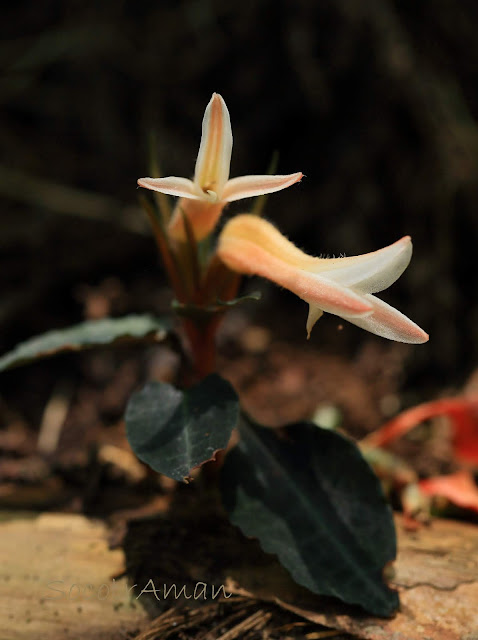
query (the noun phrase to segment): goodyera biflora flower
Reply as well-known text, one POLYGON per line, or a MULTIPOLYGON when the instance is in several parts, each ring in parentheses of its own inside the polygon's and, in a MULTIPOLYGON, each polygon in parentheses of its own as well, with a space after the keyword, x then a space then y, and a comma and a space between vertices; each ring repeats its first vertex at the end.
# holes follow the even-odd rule
POLYGON ((228 202, 274 192, 285 188, 301 180, 302 172, 286 175, 252 175, 229 179, 230 163, 233 139, 228 109, 222 97, 218 94, 214 93, 205 111, 202 126, 202 135, 193 180, 177 177, 151 178, 142 178, 138 180, 138 185, 154 191, 180 197, 169 224, 169 234, 179 240, 186 240, 183 215, 187 216, 197 240, 201 240, 213 230, 221 214, 223 208, 228 202))
POLYGON ((228 267, 243 274, 260 275, 292 291, 309 304, 307 327, 308 338, 314 325, 324 311, 339 316, 360 327, 385 338, 406 343, 425 343, 429 337, 423 330, 401 313, 372 294, 384 290, 399 278, 410 262, 412 251, 411 238, 407 236, 389 246, 374 252, 358 256, 328 259, 309 256, 297 248, 271 224, 265 220, 251 214, 240 214, 226 224, 219 237, 218 255, 228 267))

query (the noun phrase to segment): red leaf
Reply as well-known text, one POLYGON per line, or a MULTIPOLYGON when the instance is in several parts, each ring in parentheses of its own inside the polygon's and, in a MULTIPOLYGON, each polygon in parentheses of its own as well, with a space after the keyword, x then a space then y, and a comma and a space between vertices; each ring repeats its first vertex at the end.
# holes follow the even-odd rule
POLYGON ((419 481, 419 486, 422 492, 430 496, 439 496, 444 497, 457 506, 478 512, 478 488, 470 472, 466 471, 462 471, 449 475, 439 476, 419 481))
POLYGON ((419 405, 400 414, 385 424, 381 428, 364 439, 363 443, 370 446, 382 447, 405 434, 420 423, 437 416, 443 415, 449 418, 453 431, 453 443, 455 455, 462 462, 478 466, 478 398, 459 397, 455 398, 442 399, 419 405))
POLYGON ((448 415, 451 419, 454 431, 453 445, 456 457, 465 463, 478 466, 478 402, 468 400, 465 405, 461 410, 456 410, 448 415))

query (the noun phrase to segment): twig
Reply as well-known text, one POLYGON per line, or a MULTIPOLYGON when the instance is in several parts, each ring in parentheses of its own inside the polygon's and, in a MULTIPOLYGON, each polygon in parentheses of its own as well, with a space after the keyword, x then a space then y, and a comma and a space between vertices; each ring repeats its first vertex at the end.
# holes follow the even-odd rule
POLYGON ((237 638, 242 638, 247 631, 260 629, 264 627, 270 619, 272 615, 270 612, 266 613, 261 609, 256 612, 228 631, 216 639, 219 640, 234 640, 237 638))
POLYGON ((72 386, 68 383, 60 382, 54 389, 52 394, 44 410, 40 427, 37 445, 39 453, 47 456, 53 454, 57 447, 62 429, 69 409, 72 393, 72 386))

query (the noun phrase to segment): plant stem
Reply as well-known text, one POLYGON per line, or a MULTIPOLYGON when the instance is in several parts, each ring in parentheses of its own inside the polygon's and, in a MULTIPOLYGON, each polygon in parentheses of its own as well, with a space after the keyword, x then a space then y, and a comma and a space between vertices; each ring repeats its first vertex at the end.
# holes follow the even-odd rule
POLYGON ((215 337, 218 326, 222 318, 222 314, 215 314, 212 318, 200 323, 189 318, 183 318, 182 323, 188 341, 193 364, 193 370, 188 378, 186 382, 192 384, 202 379, 215 371, 216 365, 216 350, 215 337))

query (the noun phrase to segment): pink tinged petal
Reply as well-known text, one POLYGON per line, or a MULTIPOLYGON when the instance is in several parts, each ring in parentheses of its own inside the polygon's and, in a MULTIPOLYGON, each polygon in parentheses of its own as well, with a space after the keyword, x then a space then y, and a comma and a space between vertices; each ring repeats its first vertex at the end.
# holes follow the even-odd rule
POLYGON ((296 247, 271 224, 265 220, 251 214, 242 214, 233 218, 226 224, 219 237, 218 256, 233 270, 250 275, 260 275, 290 290, 307 302, 316 306, 325 311, 339 315, 344 314, 355 316, 361 316, 372 311, 371 305, 365 301, 364 296, 342 285, 306 269, 311 259, 296 247))
POLYGON ((360 318, 343 315, 345 319, 359 327, 382 337, 400 342, 415 344, 419 344, 427 342, 429 338, 428 334, 403 314, 383 301, 371 295, 365 295, 364 298, 373 308, 373 314, 365 318, 360 318))
MULTIPOLYGON (((244 214, 235 217, 227 223, 219 237, 218 256, 232 269, 241 273, 263 276, 294 292, 310 305, 307 329, 309 333, 323 311, 337 315, 368 331, 389 339, 410 343, 422 343, 428 341, 428 335, 414 323, 394 308, 373 296, 351 288, 333 278, 334 270, 317 270, 317 265, 328 261, 308 256, 296 247, 268 222, 253 215, 244 214)), ((386 270, 392 263, 395 274, 406 266, 411 248, 410 238, 405 238, 380 253, 377 268, 376 256, 364 256, 368 270, 360 272, 356 279, 363 285, 365 281, 370 286, 379 286, 374 270, 381 266, 386 270)), ((332 260, 336 265, 342 259, 332 260)), ((382 283, 387 281, 384 275, 382 283)), ((359 256, 354 262, 359 262, 359 256)), ((387 275, 388 280, 393 276, 387 275)))
POLYGON ((346 286, 354 286, 367 293, 374 293, 386 289, 397 280, 409 264, 412 253, 412 245, 410 237, 406 236, 393 244, 378 251, 354 257, 320 260, 317 264, 317 272, 324 276, 329 278, 346 286))
MULTIPOLYGON (((320 308, 322 311, 341 316, 366 317, 372 313, 372 305, 366 300, 364 295, 340 284, 305 271, 295 269, 288 265, 289 279, 282 285, 289 289, 305 301, 320 308)), ((274 277, 268 278, 274 280, 274 277)))
POLYGON ((162 178, 142 178, 137 181, 139 186, 155 191, 170 195, 182 197, 196 200, 201 198, 193 182, 185 178, 173 177, 166 177, 162 178))
POLYGON ((220 200, 223 188, 229 176, 233 138, 229 114, 227 107, 222 97, 218 94, 214 93, 206 108, 203 120, 201 141, 196 163, 194 181, 197 186, 204 192, 214 192, 220 200))
POLYGON ((237 224, 231 225, 246 216, 238 216, 224 228, 220 236, 217 253, 223 262, 233 270, 250 275, 260 275, 288 289, 310 304, 330 313, 355 317, 361 317, 372 312, 372 305, 365 300, 363 296, 342 285, 307 271, 287 262, 257 243, 253 237, 248 238, 230 233, 228 227, 241 231, 237 224))
POLYGON ((304 175, 300 172, 288 175, 255 175, 238 177, 227 181, 222 192, 222 199, 227 202, 231 202, 237 200, 275 192, 286 188, 300 181, 304 175))

